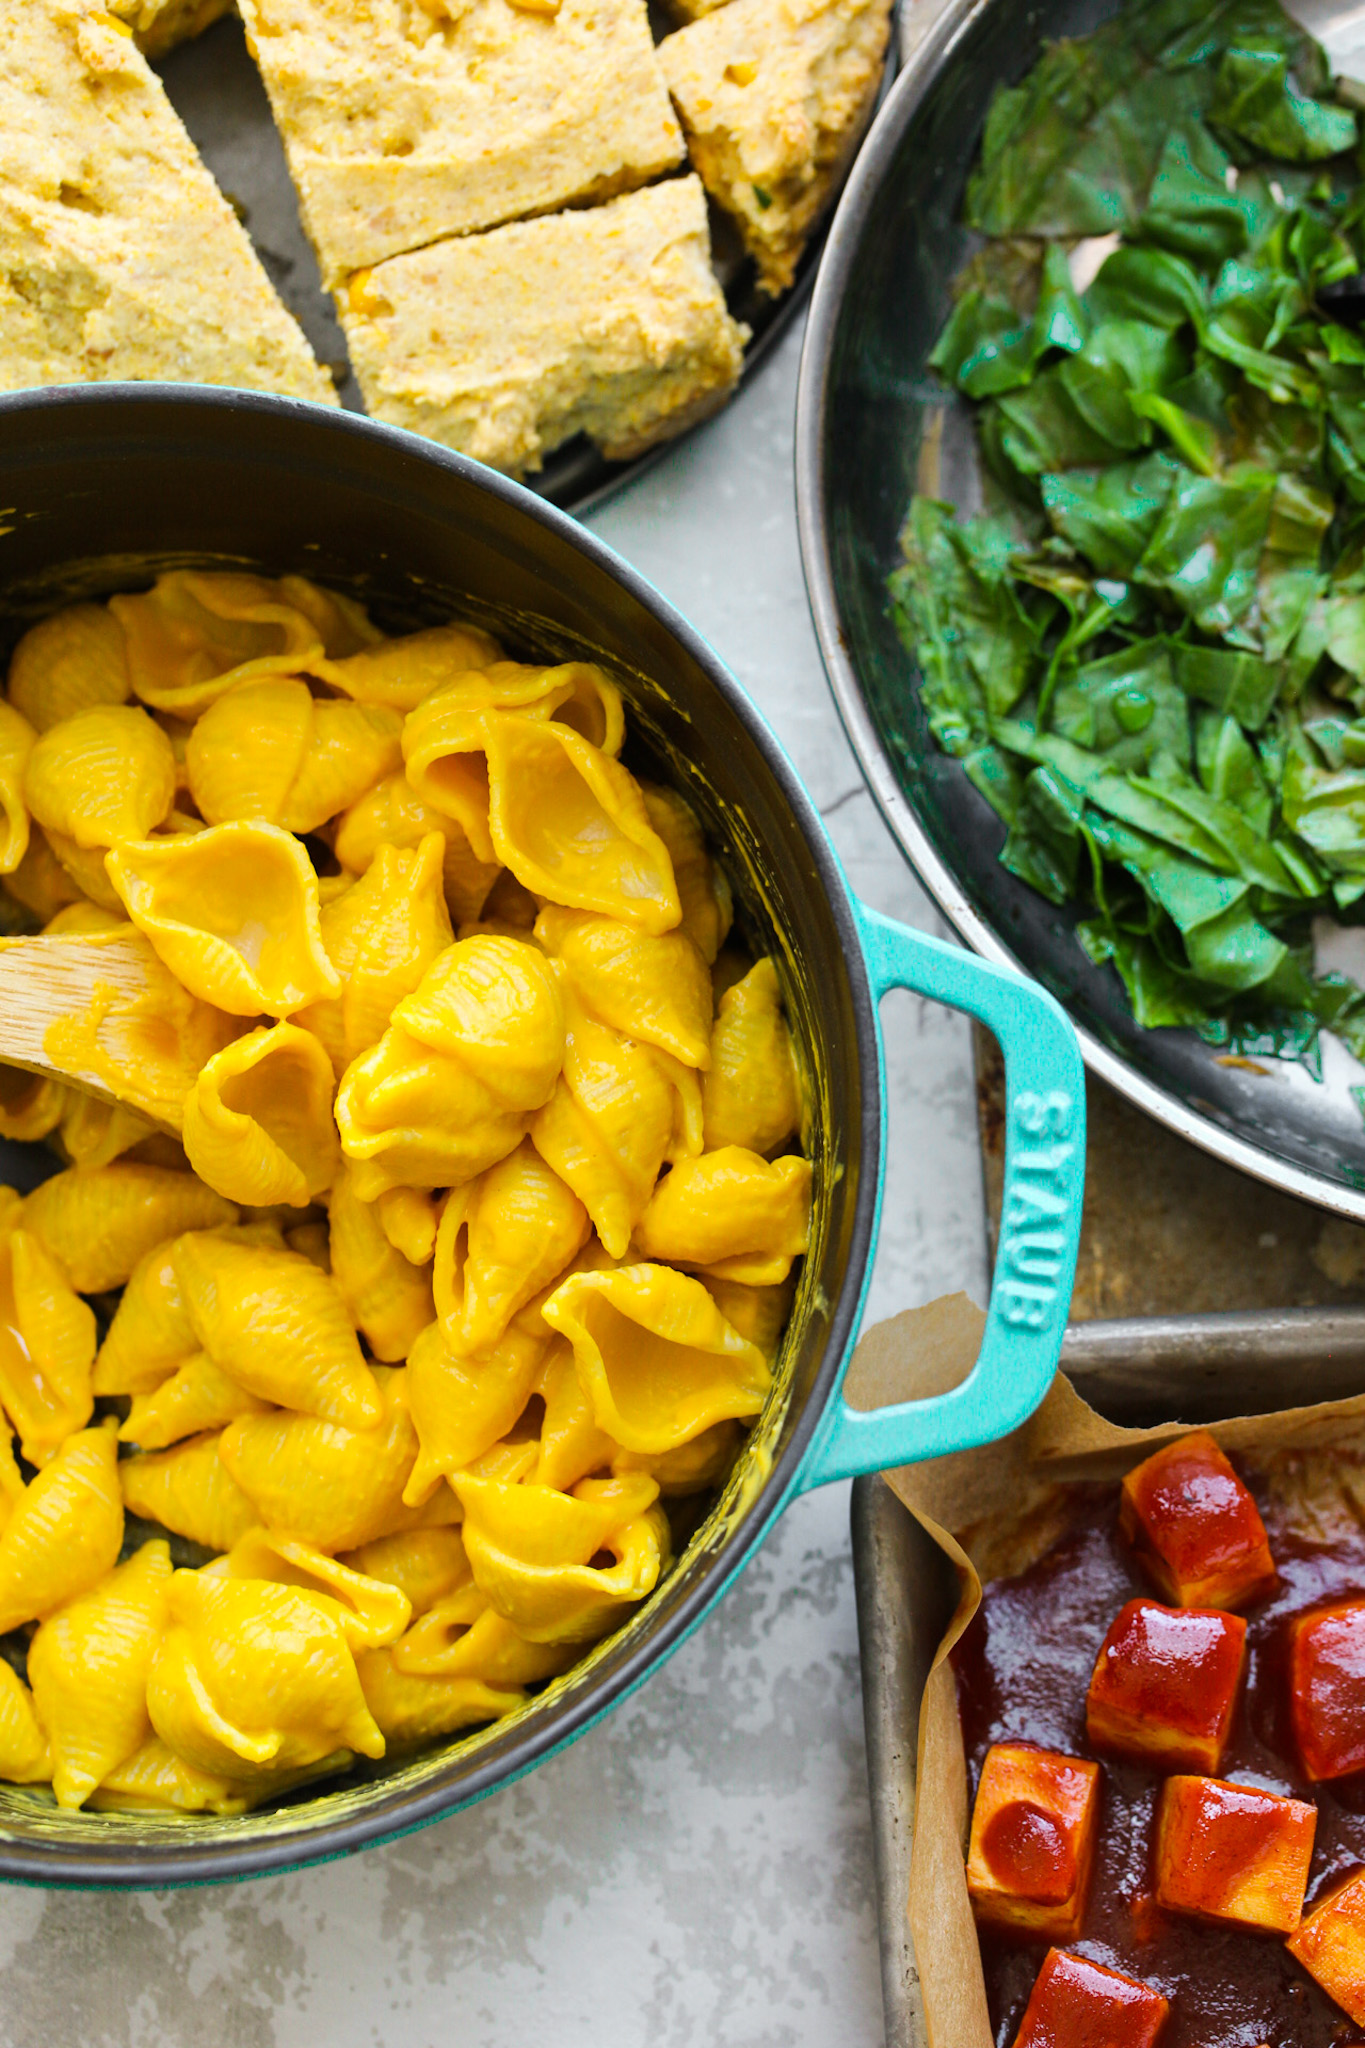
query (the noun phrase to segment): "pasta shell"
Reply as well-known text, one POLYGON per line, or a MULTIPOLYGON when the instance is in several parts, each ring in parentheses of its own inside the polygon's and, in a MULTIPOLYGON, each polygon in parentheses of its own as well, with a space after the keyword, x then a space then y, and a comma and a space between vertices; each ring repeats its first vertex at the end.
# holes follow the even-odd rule
POLYGON ((479 937, 460 942, 441 953, 413 995, 401 1001, 383 1038, 348 1067, 338 1091, 336 1113, 343 1150, 356 1165, 355 1191, 365 1201, 403 1184, 425 1189, 463 1185, 516 1147, 531 1113, 550 1095, 563 1058, 564 1012, 552 971, 534 946, 505 938, 479 937))
POLYGON ((98 1585, 42 1623, 29 1646, 28 1669, 35 1705, 51 1746, 53 1785, 59 1807, 78 1809, 101 1782, 152 1735, 146 1707, 147 1679, 153 1655, 166 1624, 172 1563, 164 1540, 149 1541, 98 1585))
POLYGON ((279 1023, 236 1039, 206 1063, 184 1103, 182 1141, 191 1166, 206 1184, 232 1201, 252 1205, 286 1203, 302 1208, 330 1186, 340 1164, 340 1146, 332 1111, 334 1079, 331 1063, 315 1036, 293 1024, 279 1023))
POLYGON ((29 835, 27 849, 16 868, 3 876, 4 893, 26 909, 44 926, 64 907, 84 899, 83 894, 56 856, 45 834, 41 831, 29 835))
POLYGON ((287 1231, 284 1238, 286 1248, 308 1258, 322 1272, 331 1273, 329 1230, 326 1222, 312 1221, 300 1224, 287 1231))
POLYGON ((403 1360, 435 1315, 430 1271, 413 1264, 389 1242, 374 1206, 363 1202, 355 1194, 350 1174, 343 1174, 336 1183, 330 1201, 331 1272, 346 1309, 376 1358, 389 1362, 403 1360))
POLYGON ((374 1206, 383 1232, 391 1246, 415 1266, 426 1266, 432 1260, 442 1207, 429 1193, 413 1188, 397 1188, 382 1194, 374 1206))
POLYGON ((772 1286, 756 1286, 706 1273, 700 1277, 725 1319, 738 1334, 756 1346, 771 1363, 776 1359, 791 1310, 795 1289, 794 1278, 772 1286))
POLYGON ((326 680, 358 702, 383 705, 408 713, 434 691, 467 672, 489 667, 503 658, 499 643, 482 629, 467 623, 450 623, 381 642, 378 646, 327 665, 326 680))
POLYGON ((123 1535, 123 1510, 116 1470, 116 1441, 112 1429, 96 1428, 72 1434, 20 1495, 0 1536, 0 1634, 32 1619, 42 1618, 96 1584, 114 1567, 123 1535))
POLYGON ((319 1037, 340 1076, 351 1061, 381 1038, 399 1001, 414 992, 439 955, 452 944, 453 934, 442 886, 442 838, 430 833, 411 851, 382 847, 365 875, 321 911, 321 931, 326 952, 344 983, 341 997, 298 1012, 296 1021, 319 1037))
POLYGON ((430 1528, 407 1531, 379 1538, 345 1554, 339 1561, 365 1577, 380 1580, 402 1591, 415 1618, 458 1587, 470 1583, 471 1576, 458 1528, 430 1528))
POLYGON ((651 937, 614 918, 577 915, 551 904, 540 912, 535 937, 562 966, 579 1001, 593 1016, 629 1037, 661 1049, 689 1067, 704 1069, 709 1065, 713 991, 706 963, 690 939, 680 932, 651 937))
POLYGON ((425 1501, 442 1479, 466 1468, 507 1434, 519 1418, 533 1390, 544 1349, 544 1341, 512 1329, 493 1350, 476 1359, 458 1356, 448 1349, 439 1323, 433 1323, 412 1348, 407 1367, 408 1401, 421 1451, 407 1477, 404 1498, 411 1506, 425 1501))
POLYGON ((280 600, 309 619, 320 637, 324 655, 329 663, 340 662, 365 649, 390 644, 373 624, 364 608, 358 601, 339 592, 323 588, 300 576, 287 573, 275 586, 280 600))
MULTIPOLYGON (((266 579, 237 573, 170 571, 158 578, 151 592, 113 595, 107 607, 125 634, 127 669, 133 692, 148 705, 186 717, 195 717, 235 684, 259 674, 292 674, 323 657, 323 639, 318 620, 298 603, 300 578, 290 591, 266 579)), ((337 600, 332 600, 328 616, 341 617, 337 600)))
POLYGON ((121 1812, 211 1812, 218 1816, 234 1815, 246 1810, 251 1801, 245 1788, 231 1779, 197 1770, 174 1753, 158 1736, 151 1735, 109 1775, 85 1803, 91 1810, 121 1812))
POLYGON ((729 933, 733 920, 733 901, 725 873, 710 857, 699 818, 682 796, 671 788, 644 783, 640 784, 650 822, 669 852, 682 910, 680 930, 692 940, 708 965, 713 964, 729 933))
POLYGON ((550 1100, 533 1118, 530 1135, 539 1153, 584 1204, 604 1245, 615 1259, 625 1256, 634 1228, 650 1200, 664 1160, 701 1150, 701 1093, 696 1073, 656 1049, 637 1043, 590 1016, 570 989, 565 994, 566 1035, 563 1071, 550 1100))
POLYGON ((472 1582, 436 1603, 393 1648, 394 1667, 404 1675, 476 1680, 498 1689, 540 1682, 563 1671, 576 1657, 575 1647, 559 1643, 533 1643, 518 1634, 511 1624, 493 1609, 484 1594, 472 1582))
POLYGON ((673 1450, 723 1420, 757 1415, 771 1386, 771 1373, 762 1352, 727 1325, 702 1283, 660 1265, 633 1265, 608 1273, 578 1274, 564 1282, 544 1307, 544 1319, 568 1339, 599 1426, 626 1450, 652 1454, 673 1450))
POLYGON ((137 1395, 119 1432, 120 1439, 147 1451, 163 1449, 190 1436, 221 1429, 239 1416, 268 1412, 267 1405, 238 1386, 204 1351, 196 1352, 154 1391, 137 1395))
POLYGON ((743 1429, 735 1420, 716 1424, 688 1442, 662 1454, 618 1451, 611 1464, 616 1474, 643 1470, 655 1479, 664 1498, 685 1497, 717 1487, 733 1467, 743 1441, 743 1429))
POLYGON ((51 615, 30 628, 18 642, 10 661, 7 690, 10 703, 38 733, 80 712, 101 706, 125 703, 131 693, 123 631, 116 618, 103 605, 77 604, 51 615))
POLYGON ((255 1508, 235 1482, 218 1454, 225 1431, 194 1437, 161 1451, 140 1453, 118 1463, 118 1477, 127 1511, 217 1553, 229 1550, 259 1519, 255 1508))
POLYGON ((333 1280, 297 1254, 212 1233, 183 1236, 174 1249, 174 1264, 197 1343, 245 1390, 263 1399, 360 1430, 380 1422, 384 1406, 333 1280))
POLYGON ((12 1441, 7 1432, 0 1432, 0 1531, 7 1526, 25 1494, 25 1484, 14 1455, 12 1441))
POLYGON ((94 1314, 71 1288, 59 1266, 35 1236, 19 1227, 0 1242, 0 1404, 20 1438, 23 1455, 32 1465, 45 1466, 70 1434, 83 1428, 92 1413, 91 1373, 95 1355, 96 1329, 94 1314))
POLYGON ((532 1484, 512 1484, 463 1473, 453 1483, 465 1511, 463 1535, 475 1583, 498 1612, 532 1643, 584 1643, 595 1639, 654 1588, 670 1552, 668 1525, 662 1511, 652 1506, 659 1492, 656 1483, 643 1475, 580 1482, 571 1495, 532 1484), (611 1567, 596 1567, 588 1561, 604 1550, 614 1558, 611 1567))
MULTIPOLYGON (((257 1518, 269 1527, 293 1534, 329 1553, 350 1549, 420 1523, 421 1516, 403 1507, 403 1490, 417 1453, 417 1437, 408 1411, 406 1377, 401 1369, 378 1368, 375 1376, 384 1399, 384 1419, 371 1430, 355 1431, 305 1415, 279 1414, 238 1420, 223 1434, 223 1464, 255 1506, 257 1518)), ((452 1499, 447 1521, 458 1519, 458 1509, 452 1499)))
POLYGON ((202 815, 211 825, 232 820, 262 819, 298 833, 312 832, 365 794, 381 777, 396 770, 401 761, 401 714, 382 707, 315 699, 305 682, 276 675, 238 685, 219 698, 198 720, 186 744, 185 764, 188 786, 202 815))
POLYGON ((494 1689, 478 1681, 407 1676, 396 1669, 391 1650, 364 1652, 355 1660, 366 1703, 384 1735, 389 1753, 401 1753, 424 1746, 442 1736, 499 1719, 524 1704, 527 1695, 519 1689, 494 1689))
POLYGON ((298 1587, 329 1601, 336 1609, 351 1650, 384 1647, 396 1641, 408 1627, 413 1612, 407 1594, 387 1580, 372 1579, 299 1538, 258 1528, 245 1534, 225 1557, 205 1569, 230 1578, 259 1580, 298 1587))
POLYGON ((43 826, 41 835, 66 879, 70 892, 89 899, 102 908, 115 912, 121 911, 122 907, 119 897, 106 872, 107 855, 102 847, 84 849, 72 838, 43 826))
POLYGON ((120 846, 106 858, 109 876, 128 913, 171 971, 191 993, 233 1015, 287 1015, 319 999, 339 994, 341 983, 322 946, 317 878, 301 844, 290 834, 265 823, 224 824, 201 833, 120 846))
POLYGON ((109 1102, 76 1088, 67 1089, 58 1132, 61 1150, 73 1165, 84 1167, 105 1166, 156 1134, 156 1125, 120 1103, 109 1102))
POLYGON ((108 911, 88 901, 81 900, 62 907, 44 926, 43 936, 84 935, 117 930, 126 935, 129 928, 120 908, 118 912, 108 911))
POLYGON ((454 924, 478 919, 489 892, 502 870, 499 862, 478 860, 463 829, 452 819, 424 804, 401 771, 385 777, 341 815, 332 844, 341 869, 356 876, 365 873, 384 844, 404 849, 417 846, 428 833, 437 832, 443 836, 442 879, 446 903, 454 924))
POLYGON ((79 1294, 101 1293, 124 1285, 142 1256, 180 1233, 236 1223, 238 1211, 190 1174, 136 1163, 119 1162, 94 1169, 72 1168, 45 1181, 25 1199, 21 1221, 55 1257, 79 1294))
POLYGON ((711 1037, 711 1061, 703 1083, 704 1139, 708 1152, 734 1145, 765 1156, 774 1152, 797 1132, 801 1117, 801 1094, 792 1040, 782 1012, 781 992, 775 962, 766 957, 722 997, 711 1037))
POLYGON ((199 1769, 253 1783, 313 1766, 347 1751, 379 1758, 385 1742, 366 1706, 345 1633, 332 1603, 295 1587, 195 1572, 176 1572, 170 1585, 171 1626, 152 1665, 146 1694, 155 1732, 179 1755, 199 1769))
POLYGON ((567 1341, 557 1338, 542 1368, 538 1389, 545 1405, 537 1461, 531 1475, 533 1483, 566 1492, 586 1477, 608 1470, 620 1447, 597 1423, 591 1401, 578 1374, 573 1352, 567 1341))
POLYGON ((404 729, 403 748, 409 782, 427 806, 457 821, 480 859, 493 859, 489 829, 485 713, 496 712, 542 721, 554 718, 608 756, 618 755, 624 736, 624 716, 619 692, 596 665, 578 661, 546 668, 503 661, 450 680, 411 711, 404 729))
POLYGON ((155 1245, 140 1257, 128 1279, 96 1360, 93 1387, 97 1395, 142 1395, 157 1389, 197 1353, 198 1346, 175 1265, 176 1238, 155 1245))
MULTIPOLYGON (((530 892, 571 908, 603 914, 655 935, 675 929, 681 920, 681 907, 668 850, 650 822, 638 784, 624 767, 564 725, 489 712, 482 719, 489 788, 488 828, 494 852, 530 892)), ((475 851, 484 852, 470 831, 475 851)))
POLYGON ((197 719, 185 743, 186 783, 203 818, 210 826, 234 820, 263 820, 281 826, 290 791, 307 754, 313 725, 314 699, 305 681, 282 676, 273 676, 238 685, 225 693, 197 719))
POLYGON ((46 1783, 51 1779, 52 1769, 48 1744, 37 1718, 31 1693, 7 1662, 0 1660, 0 1779, 17 1784, 46 1783))
POLYGON ((321 700, 313 706, 313 722, 309 745, 278 822, 296 833, 313 832, 355 802, 380 779, 400 767, 402 718, 398 711, 378 705, 321 700))
POLYGON ((542 1159, 528 1139, 467 1187, 450 1197, 443 1215, 435 1250, 434 1292, 446 1345, 461 1356, 484 1352, 499 1342, 513 1316, 566 1268, 585 1242, 591 1228, 586 1208, 542 1159))
POLYGON ((33 728, 18 710, 0 700, 0 874, 9 875, 19 867, 27 852, 30 840, 29 809, 25 794, 25 776, 36 738, 33 728))
POLYGON ((23 792, 29 811, 48 830, 72 840, 81 850, 110 847, 127 840, 144 841, 171 811, 176 791, 176 768, 171 742, 144 710, 128 705, 101 705, 77 713, 50 728, 33 743, 23 770, 23 792))
POLYGON ((36 1074, 20 1068, 0 1063, 0 1137, 19 1142, 40 1141, 56 1129, 67 1106, 68 1089, 49 1074, 36 1074))
POLYGON ((789 1156, 770 1163, 739 1146, 731 1146, 677 1163, 660 1183, 636 1230, 636 1244, 645 1257, 714 1270, 719 1276, 763 1287, 786 1279, 794 1259, 806 1251, 809 1239, 812 1168, 806 1159, 789 1156))
POLYGON ((407 716, 402 739, 406 776, 424 806, 452 822, 481 864, 502 865, 490 833, 486 712, 443 693, 407 716))

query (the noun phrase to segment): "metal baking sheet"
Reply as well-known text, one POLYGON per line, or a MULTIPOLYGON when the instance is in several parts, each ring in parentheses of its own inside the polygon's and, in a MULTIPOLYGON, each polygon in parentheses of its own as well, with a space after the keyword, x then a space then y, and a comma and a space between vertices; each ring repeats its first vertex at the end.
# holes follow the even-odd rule
MULTIPOLYGON (((301 326, 320 361, 331 370, 344 407, 365 410, 331 299, 322 286, 314 254, 301 225, 294 190, 260 76, 247 50, 241 21, 230 15, 156 64, 169 96, 209 168, 239 214, 280 297, 301 326)), ((825 237, 818 233, 803 254, 792 289, 775 300, 758 291, 753 268, 728 217, 711 206, 712 253, 732 315, 752 329, 743 375, 750 375, 805 302, 825 237)), ((586 510, 657 460, 669 442, 629 462, 610 462, 583 436, 550 454, 542 470, 526 479, 528 486, 560 508, 586 510)), ((905 30, 890 41, 881 94, 895 77, 905 30)), ((913 41, 934 6, 915 7, 913 41)))
MULTIPOLYGON (((924 2048, 927 2040, 906 1914, 915 1804, 918 1706, 933 1656, 957 1603, 957 1580, 950 1563, 879 1476, 857 1480, 852 1489, 851 1526, 874 1846, 887 2048, 924 2048)), ((1332 1399, 1365 1392, 1365 1308, 1318 1308, 1074 1323, 1067 1332, 1061 1361, 1078 1393, 1109 1419, 1131 1426, 1167 1421, 1207 1422, 1236 1414, 1267 1413, 1286 1405, 1286 1375, 1311 1377, 1311 1399, 1332 1399)))

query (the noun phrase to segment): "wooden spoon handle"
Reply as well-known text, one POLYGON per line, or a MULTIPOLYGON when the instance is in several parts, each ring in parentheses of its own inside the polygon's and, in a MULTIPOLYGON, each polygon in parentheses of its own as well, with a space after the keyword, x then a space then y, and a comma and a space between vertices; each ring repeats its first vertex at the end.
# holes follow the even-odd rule
POLYGON ((51 1073, 100 1097, 125 1103, 178 1133, 185 1097, 206 1060, 250 1026, 194 998, 171 976, 146 939, 130 924, 102 932, 0 940, 0 1061, 41 1073, 51 1073))

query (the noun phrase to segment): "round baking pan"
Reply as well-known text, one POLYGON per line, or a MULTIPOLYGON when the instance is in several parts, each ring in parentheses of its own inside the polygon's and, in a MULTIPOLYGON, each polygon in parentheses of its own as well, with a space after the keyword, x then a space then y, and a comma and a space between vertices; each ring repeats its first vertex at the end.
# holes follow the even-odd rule
MULTIPOLYGON (((1052 999, 1019 976, 870 913, 852 897, 812 801, 744 692, 701 639, 637 574, 567 516, 482 466, 362 418, 288 400, 170 385, 97 385, 0 398, 0 457, 10 507, 0 543, 0 657, 28 622, 65 602, 146 584, 157 569, 194 564, 299 573, 360 598, 388 630, 473 616, 524 657, 600 659, 624 690, 633 757, 682 790, 698 810, 734 885, 740 928, 750 945, 777 956, 802 1067, 816 1192, 810 1244, 770 1398, 726 1488, 654 1596, 615 1634, 506 1721, 411 1758, 386 1760, 263 1811, 225 1819, 59 1812, 41 1792, 0 1785, 0 1876, 51 1884, 161 1885, 251 1874, 332 1856, 416 1827, 507 1783, 573 1738, 644 1677, 697 1623, 797 1490, 992 1439, 1022 1422, 1050 1385, 1064 1330, 1079 1228, 1084 1151, 1084 1078, 1071 1029, 1052 999), (982 1350, 970 1378, 935 1399, 871 1412, 853 1411, 838 1392, 865 1296, 879 1208, 885 1135, 878 999, 902 986, 978 1015, 1003 1045, 1007 1079, 1006 1219, 982 1350)), ((30 1183, 55 1162, 37 1147, 0 1147, 0 1178, 30 1183)))
POLYGON ((1055 993, 1072 1015, 1088 1066, 1137 1105, 1220 1159, 1291 1193, 1365 1221, 1365 1132, 1355 1063, 1326 1038, 1322 1079, 1292 1060, 1230 1063, 1190 1030, 1144 1030, 1134 1022, 1116 972, 1090 964, 1073 932, 1079 912, 1054 907, 998 865, 1005 830, 958 763, 936 748, 920 703, 915 666, 892 621, 885 580, 901 560, 898 533, 917 489, 975 510, 980 486, 971 418, 926 365, 949 310, 952 282, 978 241, 962 224, 962 198, 993 92, 1029 71, 1045 38, 1086 33, 1117 11, 1111 0, 950 0, 903 69, 862 149, 831 227, 809 319, 799 380, 796 466, 800 541, 814 623, 842 719, 874 795, 901 847, 960 935, 985 958, 1018 966, 1055 993))

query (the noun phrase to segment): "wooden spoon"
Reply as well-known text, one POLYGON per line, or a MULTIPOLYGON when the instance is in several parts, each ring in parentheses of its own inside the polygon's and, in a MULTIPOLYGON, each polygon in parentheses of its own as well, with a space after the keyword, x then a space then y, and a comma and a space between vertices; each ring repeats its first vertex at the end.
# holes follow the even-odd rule
POLYGON ((103 932, 60 934, 0 940, 0 1062, 55 1076, 103 1099, 124 1103, 177 1134, 181 1129, 184 1099, 207 1059, 252 1026, 249 1021, 229 1016, 189 994, 166 969, 147 940, 130 923, 103 932))

